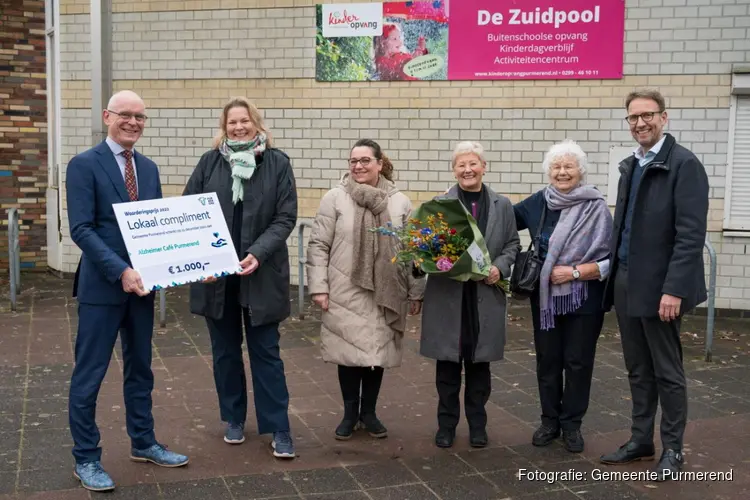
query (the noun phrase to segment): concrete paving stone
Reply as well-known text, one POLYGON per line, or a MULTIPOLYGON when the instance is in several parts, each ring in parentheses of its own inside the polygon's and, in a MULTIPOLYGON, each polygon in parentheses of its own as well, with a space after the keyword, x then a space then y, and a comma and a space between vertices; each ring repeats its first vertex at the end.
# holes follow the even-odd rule
POLYGON ((4 432, 0 433, 0 452, 12 450, 17 450, 20 444, 21 440, 21 433, 17 431, 13 432, 4 432))
POLYGON ((721 392, 734 396, 742 398, 750 398, 750 384, 749 384, 732 379, 724 382, 720 382, 716 385, 716 389, 721 392))
POLYGON ((67 446, 72 445, 72 438, 68 427, 57 429, 38 429, 30 428, 25 430, 23 435, 24 443, 23 442, 24 449, 39 448, 60 449, 67 446))
POLYGON ((342 492, 326 494, 322 494, 306 495, 301 498, 312 500, 368 500, 368 496, 364 492, 360 491, 352 491, 348 492, 342 492))
POLYGON ((21 423, 23 415, 20 411, 17 413, 10 413, 0 414, 0 434, 7 432, 15 432, 20 431, 22 426, 21 423))
POLYGON ((510 446, 509 448, 520 455, 524 458, 539 466, 564 462, 570 462, 578 460, 580 457, 578 454, 569 452, 563 448, 561 440, 558 440, 547 446, 541 447, 534 446, 529 442, 515 446, 510 446))
POLYGON ((541 417, 541 409, 538 403, 533 403, 535 404, 508 406, 501 407, 502 409, 522 422, 533 425, 538 425, 541 417))
POLYGON ((507 447, 498 447, 478 450, 471 450, 457 454, 460 458, 481 473, 508 469, 515 470, 522 466, 530 467, 531 463, 526 459, 514 451, 507 447))
POLYGON ((387 462, 354 466, 347 468, 350 473, 361 486, 365 489, 380 488, 384 487, 405 485, 418 482, 419 478, 400 462, 395 460, 392 460, 387 462))
POLYGON ((325 494, 359 490, 360 488, 354 478, 344 468, 328 468, 324 469, 295 471, 289 473, 289 476, 300 493, 304 495, 319 494, 325 494))
POLYGON ((73 466, 72 439, 69 438, 69 446, 54 447, 49 446, 30 448, 23 448, 21 455, 21 468, 25 470, 42 469, 53 469, 73 466))
POLYGON ((549 492, 521 497, 524 500, 581 500, 578 496, 572 492, 567 490, 558 490, 549 492))
POLYGON ((6 451, 4 452, 0 452, 0 472, 14 472, 18 470, 18 449, 6 451))
POLYGON ((694 401, 688 403, 688 410, 691 420, 709 419, 727 415, 727 412, 720 410, 713 405, 706 404, 702 402, 694 401))
POLYGON ((26 398, 24 408, 24 413, 29 416, 35 416, 39 414, 59 413, 68 412, 68 400, 61 398, 53 398, 31 399, 26 398))
POLYGON ((516 389, 508 390, 503 390, 503 388, 493 388, 490 395, 490 401, 502 408, 507 408, 519 406, 537 405, 537 397, 529 392, 516 389))
POLYGON ((508 390, 512 389, 516 389, 528 391, 535 391, 538 387, 538 382, 536 373, 529 373, 514 375, 506 375, 502 373, 502 369, 500 368, 493 374, 498 376, 500 380, 510 387, 505 388, 501 388, 502 386, 498 385, 497 388, 501 390, 504 389, 508 390))
POLYGON ((601 411, 587 412, 583 420, 587 428, 602 433, 608 433, 619 429, 626 428, 630 425, 630 420, 621 414, 611 410, 599 410, 601 411))
POLYGON ((167 500, 203 500, 207 499, 216 500, 232 500, 231 495, 222 478, 213 478, 204 480, 173 482, 160 484, 163 499, 167 500))
POLYGON ((193 346, 168 346, 166 347, 160 347, 154 350, 154 356, 165 358, 182 357, 191 357, 201 352, 193 346))
POLYGON ((159 499, 159 487, 154 484, 143 484, 124 486, 115 478, 116 488, 113 492, 107 493, 107 499, 116 500, 140 500, 159 499))
POLYGON ((381 488, 368 490, 365 492, 374 500, 435 500, 439 498, 425 485, 419 484, 402 486, 381 488))
POLYGON ((66 490, 74 488, 80 484, 73 476, 73 464, 67 467, 61 467, 50 469, 20 470, 20 472, 18 488, 19 492, 44 491, 66 490))
POLYGON ((622 482, 601 482, 576 486, 571 486, 571 490, 583 500, 646 500, 648 496, 622 482))
MULTIPOLYGON (((724 397, 711 401, 709 406, 719 411, 724 415, 735 415, 750 414, 750 403, 747 399, 734 397, 724 397)), ((688 406, 688 410, 692 415, 692 405, 690 402, 688 406)))
POLYGON ((79 488, 57 491, 50 491, 29 493, 25 492, 21 493, 14 497, 14 500, 91 500, 91 497, 88 491, 80 487, 79 488))
MULTIPOLYGON (((544 493, 548 494, 553 491, 565 489, 564 485, 558 482, 551 483, 544 481, 528 479, 528 476, 522 477, 519 476, 521 469, 506 470, 496 471, 483 474, 483 477, 492 483, 506 496, 514 498, 521 496, 544 493)), ((537 468, 532 466, 525 470, 525 474, 530 474, 543 469, 537 468)))
POLYGON ((28 387, 25 394, 27 399, 31 400, 38 399, 56 399, 67 400, 69 396, 70 381, 66 380, 64 383, 58 384, 53 384, 46 386, 32 386, 28 387))
POLYGON ((497 361, 491 363, 491 372, 500 376, 504 376, 525 375, 531 373, 535 374, 534 370, 528 367, 510 360, 506 359, 505 360, 497 361))
POLYGON ((433 481, 427 482, 427 486, 439 496, 443 500, 465 500, 470 498, 480 500, 490 500, 498 498, 502 498, 504 494, 498 486, 485 479, 480 475, 474 475, 470 476, 463 476, 456 478, 446 478, 441 481, 433 481))
POLYGON ((15 485, 17 474, 16 472, 0 472, 0 494, 10 494, 15 492, 15 485))
POLYGON ((272 474, 259 474, 231 477, 225 477, 226 483, 234 498, 247 500, 268 498, 273 497, 297 497, 297 492, 290 478, 285 473, 274 473, 272 474))
POLYGON ((475 474, 477 470, 454 454, 448 453, 441 453, 436 455, 405 460, 405 465, 422 480, 426 482, 431 481, 439 481, 449 477, 457 477, 465 475, 475 474))

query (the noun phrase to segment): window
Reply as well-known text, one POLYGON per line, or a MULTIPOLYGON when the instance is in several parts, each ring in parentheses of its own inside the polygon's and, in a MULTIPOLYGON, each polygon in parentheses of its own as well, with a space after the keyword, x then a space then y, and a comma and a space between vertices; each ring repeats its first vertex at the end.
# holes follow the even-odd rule
POLYGON ((731 102, 729 129, 729 142, 727 154, 727 170, 725 190, 724 225, 725 231, 733 231, 750 232, 750 74, 735 74, 733 80, 733 94, 731 102))

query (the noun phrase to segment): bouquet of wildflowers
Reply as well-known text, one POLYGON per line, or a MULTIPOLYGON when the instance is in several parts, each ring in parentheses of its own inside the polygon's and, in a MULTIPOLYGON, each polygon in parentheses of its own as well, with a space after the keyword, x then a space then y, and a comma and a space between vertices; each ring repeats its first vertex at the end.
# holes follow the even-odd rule
MULTIPOLYGON (((379 233, 393 237, 396 242, 396 254, 392 262, 404 265, 418 265, 425 274, 440 275, 459 281, 482 280, 488 277, 492 263, 482 234, 475 220, 458 199, 436 199, 423 204, 412 213, 407 223, 400 227, 396 227, 390 224, 386 227, 376 228, 379 233)), ((496 283, 508 293, 508 282, 504 280, 496 283)))

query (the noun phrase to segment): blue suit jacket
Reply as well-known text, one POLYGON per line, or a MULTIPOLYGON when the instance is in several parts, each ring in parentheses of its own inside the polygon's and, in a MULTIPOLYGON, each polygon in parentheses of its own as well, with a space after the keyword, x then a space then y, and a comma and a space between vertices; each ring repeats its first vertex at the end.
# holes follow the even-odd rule
MULTIPOLYGON (((123 291, 120 276, 131 263, 112 207, 115 203, 130 202, 122 174, 113 153, 105 141, 74 157, 67 166, 66 179, 67 207, 71 238, 82 251, 82 256, 77 269, 73 293, 80 303, 107 305, 123 304, 129 295, 123 291)), ((155 163, 136 151, 134 155, 138 184, 139 200, 163 198, 158 168, 155 163)))

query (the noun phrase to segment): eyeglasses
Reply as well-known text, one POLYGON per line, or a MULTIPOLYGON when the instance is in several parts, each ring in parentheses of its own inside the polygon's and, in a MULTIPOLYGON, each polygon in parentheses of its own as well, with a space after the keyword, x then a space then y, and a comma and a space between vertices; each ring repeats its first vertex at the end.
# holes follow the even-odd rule
POLYGON ((119 116, 123 121, 129 121, 133 118, 135 118, 136 122, 140 123, 144 123, 148 118, 147 116, 139 113, 134 114, 127 112, 117 112, 107 109, 108 112, 119 116))
POLYGON ((652 121, 655 115, 662 113, 660 112, 644 112, 646 113, 628 115, 625 119, 629 124, 636 124, 640 118, 647 123, 652 121))
POLYGON ((348 160, 349 166, 353 168, 354 167, 359 163, 364 167, 366 167, 370 164, 373 159, 369 157, 364 157, 360 158, 352 158, 348 160))

